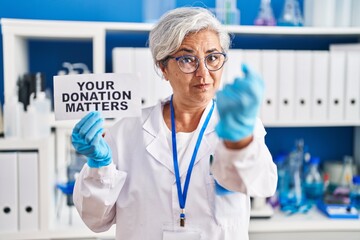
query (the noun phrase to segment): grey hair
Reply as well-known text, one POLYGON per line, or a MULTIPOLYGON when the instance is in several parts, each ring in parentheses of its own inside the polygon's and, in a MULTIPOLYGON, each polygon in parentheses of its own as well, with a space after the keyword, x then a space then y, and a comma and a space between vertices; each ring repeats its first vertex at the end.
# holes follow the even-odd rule
POLYGON ((150 32, 149 37, 149 45, 154 61, 157 66, 168 58, 167 57, 174 53, 178 50, 186 36, 192 33, 195 33, 205 29, 212 30, 218 34, 221 47, 224 52, 228 52, 231 42, 229 34, 224 27, 208 9, 197 7, 180 7, 182 8, 177 8, 168 12, 164 15, 150 32))

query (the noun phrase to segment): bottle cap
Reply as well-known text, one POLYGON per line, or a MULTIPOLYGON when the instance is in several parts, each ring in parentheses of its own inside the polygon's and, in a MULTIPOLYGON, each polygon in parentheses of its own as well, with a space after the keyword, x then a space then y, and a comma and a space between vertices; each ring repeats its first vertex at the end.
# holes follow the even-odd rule
POLYGON ((308 163, 313 164, 319 164, 320 162, 320 158, 318 157, 311 157, 310 160, 310 162, 308 163))
POLYGON ((274 163, 277 164, 281 164, 285 162, 287 155, 285 154, 281 154, 275 157, 277 158, 274 159, 274 163))
POLYGON ((358 176, 354 176, 352 180, 354 184, 359 185, 360 185, 360 175, 356 175, 358 176))

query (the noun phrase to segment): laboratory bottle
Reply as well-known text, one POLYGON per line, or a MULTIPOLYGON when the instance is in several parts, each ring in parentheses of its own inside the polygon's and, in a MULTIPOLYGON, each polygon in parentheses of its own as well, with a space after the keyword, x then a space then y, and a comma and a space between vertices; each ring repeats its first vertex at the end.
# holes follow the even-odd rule
POLYGON ((353 158, 350 156, 345 156, 344 155, 342 168, 340 178, 336 187, 333 193, 333 194, 339 204, 349 204, 350 202, 350 193, 352 185, 353 171, 352 172, 353 166, 353 158))
POLYGON ((262 26, 272 26, 276 25, 276 21, 273 14, 273 10, 271 6, 271 0, 262 0, 260 4, 260 7, 257 18, 255 20, 255 25, 262 26))
POLYGON ((176 6, 176 1, 174 0, 144 0, 142 1, 143 11, 143 22, 153 23, 158 21, 163 14, 168 11, 175 8, 176 6))
POLYGON ((22 103, 18 101, 18 97, 16 93, 15 95, 11 96, 8 100, 5 100, 4 109, 4 134, 5 138, 19 138, 22 136, 21 129, 21 118, 23 110, 23 105, 22 103))
POLYGON ((301 13, 300 6, 298 0, 285 0, 285 2, 283 8, 282 13, 278 21, 278 25, 281 26, 303 26, 303 18, 301 13))
POLYGON ((357 209, 358 210, 360 210, 360 175, 356 175, 358 176, 354 176, 352 180, 353 184, 351 191, 350 196, 351 205, 357 209))
POLYGON ((276 193, 276 203, 274 200, 273 205, 278 205, 278 204, 282 205, 286 204, 289 190, 289 186, 288 184, 289 180, 289 176, 287 172, 286 165, 287 156, 285 154, 281 154, 274 159, 274 161, 277 167, 278 179, 276 193))
POLYGON ((323 187, 323 183, 321 175, 319 171, 319 168, 320 158, 316 157, 311 157, 309 163, 309 165, 304 177, 304 183, 303 185, 306 199, 310 202, 316 202, 322 198, 324 189, 323 187))
POLYGON ((35 110, 37 118, 36 123, 37 121, 37 131, 36 135, 41 138, 43 137, 47 137, 50 135, 51 129, 50 123, 51 105, 50 99, 47 98, 45 92, 41 91, 41 74, 37 72, 36 77, 36 95, 35 97, 33 93, 31 96, 30 104, 35 110))
POLYGON ((296 206, 300 206, 302 204, 303 200, 302 177, 302 167, 304 156, 304 141, 301 139, 296 141, 296 146, 295 148, 289 155, 287 167, 288 172, 289 176, 289 185, 288 200, 288 204, 296 206))

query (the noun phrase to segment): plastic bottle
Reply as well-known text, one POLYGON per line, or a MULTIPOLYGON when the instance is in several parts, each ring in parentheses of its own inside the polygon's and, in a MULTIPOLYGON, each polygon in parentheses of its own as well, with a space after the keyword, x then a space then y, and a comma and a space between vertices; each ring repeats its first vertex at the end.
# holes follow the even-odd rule
POLYGON ((22 135, 21 130, 21 118, 23 111, 23 105, 22 103, 18 101, 18 97, 17 94, 15 94, 9 98, 8 101, 5 101, 4 108, 4 134, 5 138, 21 138, 22 135))
POLYGON ((323 189, 324 191, 322 178, 318 167, 320 162, 320 158, 316 157, 311 157, 309 163, 308 172, 306 173, 304 178, 305 180, 304 185, 304 189, 305 195, 307 200, 311 202, 315 202, 321 199, 323 195, 323 189))
POLYGON ((176 7, 176 1, 174 0, 164 0, 166 1, 160 0, 143 0, 143 5, 142 3, 143 9, 143 22, 154 23, 152 22, 157 22, 164 13, 176 7))
POLYGON ((360 175, 356 176, 354 176, 352 180, 353 184, 350 195, 351 203, 352 206, 354 207, 358 210, 360 210, 360 175))
POLYGON ((275 194, 277 198, 277 202, 273 201, 272 205, 275 206, 279 204, 282 205, 286 204, 287 200, 287 196, 289 191, 289 176, 287 172, 286 165, 287 156, 285 155, 278 155, 274 160, 275 163, 277 167, 278 178, 276 194, 275 194))
POLYGON ((43 137, 47 137, 49 136, 51 132, 50 120, 51 106, 51 102, 46 96, 45 92, 41 91, 41 74, 37 72, 36 77, 36 98, 32 93, 31 97, 30 104, 35 110, 37 118, 37 133, 36 135, 41 138, 43 137))

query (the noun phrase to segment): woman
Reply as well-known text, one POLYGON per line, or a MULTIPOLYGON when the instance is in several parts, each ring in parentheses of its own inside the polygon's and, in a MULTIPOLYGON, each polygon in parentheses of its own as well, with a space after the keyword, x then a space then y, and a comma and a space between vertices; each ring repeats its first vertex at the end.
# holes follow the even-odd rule
POLYGON ((244 78, 238 78, 231 84, 218 91, 230 41, 229 36, 213 15, 203 8, 178 8, 167 13, 150 33, 149 44, 155 62, 173 89, 173 95, 155 106, 143 110, 141 118, 127 118, 121 120, 108 130, 104 139, 102 135, 102 119, 98 112, 93 112, 84 117, 74 128, 72 138, 75 149, 88 157, 88 164, 84 166, 76 182, 74 194, 75 204, 83 220, 91 230, 98 232, 105 231, 116 223, 116 239, 136 240, 175 239, 248 239, 248 230, 250 211, 250 196, 267 197, 275 192, 277 178, 276 169, 269 152, 264 142, 265 131, 260 121, 256 119, 263 91, 263 81, 244 65, 244 78))

